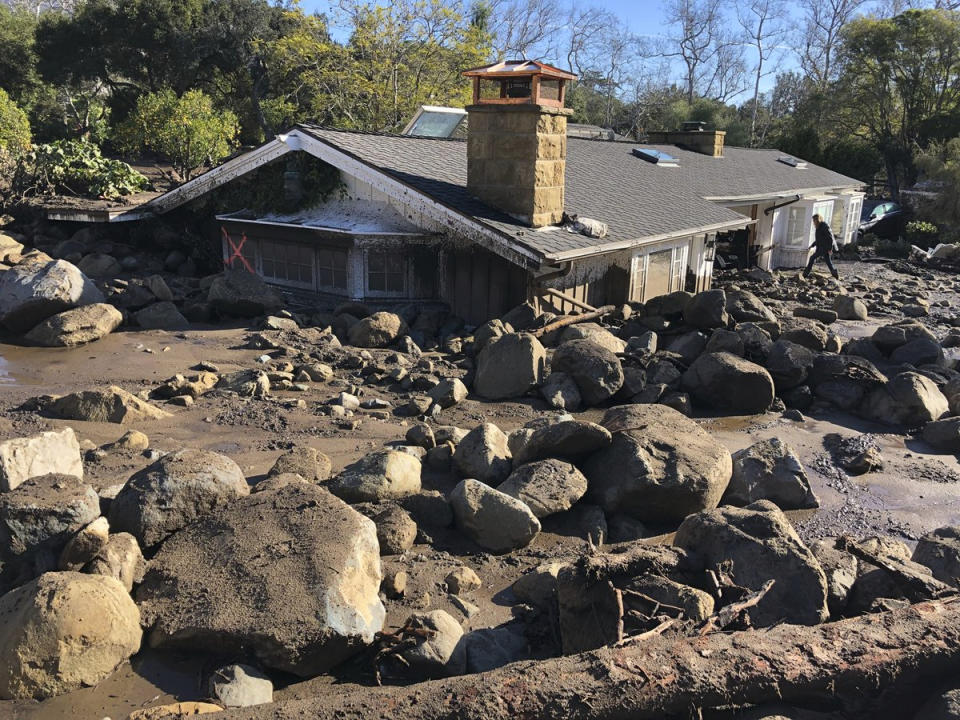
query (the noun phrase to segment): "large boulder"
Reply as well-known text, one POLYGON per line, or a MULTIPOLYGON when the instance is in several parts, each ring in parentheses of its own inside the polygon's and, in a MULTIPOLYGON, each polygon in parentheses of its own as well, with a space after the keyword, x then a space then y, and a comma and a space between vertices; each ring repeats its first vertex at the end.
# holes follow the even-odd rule
POLYGON ((329 483, 329 490, 349 503, 368 502, 379 502, 399 498, 418 493, 421 488, 421 475, 422 467, 419 459, 408 453, 390 450, 371 453, 347 467, 329 483))
POLYGON ((780 337, 819 353, 825 349, 829 340, 829 335, 825 327, 819 322, 814 319, 793 317, 785 320, 780 337))
POLYGON ((508 437, 493 423, 483 423, 467 433, 457 445, 453 458, 455 465, 463 476, 476 479, 491 485, 496 485, 506 479, 512 468, 511 452, 508 445, 508 437))
POLYGON ((834 300, 833 308, 840 320, 855 320, 864 321, 868 319, 869 315, 867 306, 860 299, 847 295, 837 295, 834 300))
POLYGON ((44 432, 28 437, 14 438, 0 443, 0 493, 12 490, 30 478, 53 473, 83 477, 83 466, 79 444, 75 433, 70 427, 62 430, 44 432))
POLYGON ((473 384, 473 389, 476 394, 486 399, 497 400, 519 397, 525 394, 542 380, 546 364, 546 352, 541 343, 532 335, 509 333, 500 337, 491 339, 476 358, 476 373, 473 384))
POLYGON ((762 367, 730 353, 703 353, 682 376, 682 388, 696 400, 706 406, 732 414, 750 414, 765 412, 774 399, 774 383, 769 373, 762 367))
POLYGON ((621 363, 618 357, 608 349, 586 339, 566 341, 555 351, 551 364, 552 371, 565 373, 572 378, 579 388, 582 400, 587 405, 597 405, 613 397, 624 383, 624 375, 621 363))
POLYGON ((64 548, 73 536, 100 516, 100 501, 95 490, 75 475, 48 474, 27 480, 12 491, 0 494, 0 593, 57 567, 64 548))
POLYGON ((691 513, 716 507, 726 489, 732 473, 731 454, 692 420, 667 406, 638 404, 612 408, 605 415, 601 424, 613 434, 610 446, 595 453, 584 463, 583 470, 590 483, 589 497, 609 513, 624 513, 645 522, 660 523, 678 522, 691 513))
POLYGON ((756 443, 733 454, 733 473, 723 500, 725 504, 748 505, 758 500, 769 500, 784 510, 819 507, 819 502, 811 487, 803 466, 795 452, 779 438, 770 438, 756 443))
POLYGON ((256 274, 242 270, 231 269, 216 277, 209 287, 207 300, 218 313, 243 317, 253 317, 270 314, 283 306, 283 300, 256 274))
POLYGON ((124 423, 131 423, 168 417, 169 413, 146 402, 118 386, 111 386, 104 390, 81 391, 57 398, 43 407, 43 411, 54 417, 64 419, 99 422, 124 423))
POLYGON ((611 436, 607 429, 594 423, 570 419, 565 419, 558 422, 552 422, 532 429, 528 436, 525 432, 523 440, 514 450, 511 439, 514 466, 537 460, 547 458, 557 458, 580 459, 610 444, 611 436))
POLYGON ((924 365, 946 365, 946 360, 943 350, 939 342, 926 338, 916 338, 893 350, 890 354, 889 358, 892 363, 901 364, 908 364, 918 367, 924 365))
POLYGON ((96 303, 71 309, 50 317, 40 323, 24 336, 29 343, 46 347, 71 347, 101 339, 121 325, 124 316, 111 305, 104 303, 96 303))
POLYGON ((328 456, 312 447, 304 445, 296 445, 278 458, 267 474, 268 478, 290 473, 298 474, 306 480, 315 483, 322 483, 331 477, 332 463, 328 456))
POLYGON ((111 255, 105 253, 95 252, 84 256, 77 264, 78 269, 90 278, 112 278, 118 275, 122 272, 122 268, 118 260, 111 255))
POLYGON ((915 320, 906 320, 877 328, 871 337, 873 344, 885 354, 889 354, 897 348, 915 339, 922 338, 936 341, 936 336, 922 324, 915 320))
POLYGON ((164 301, 149 305, 135 313, 135 318, 140 327, 147 330, 155 329, 164 330, 181 330, 188 329, 190 325, 189 321, 183 316, 175 305, 169 301, 164 301))
POLYGON ((861 413, 867 418, 890 424, 898 424, 913 428, 921 426, 940 418, 948 412, 949 406, 947 399, 932 380, 918 373, 906 372, 895 376, 884 386, 876 389, 866 396, 860 408, 861 413))
POLYGON ((691 327, 704 330, 727 326, 729 318, 726 308, 726 295, 723 289, 714 289, 698 293, 691 298, 684 308, 683 314, 684 322, 691 327))
POLYGON ((399 315, 387 312, 377 312, 360 320, 349 329, 348 334, 350 346, 366 348, 383 348, 392 345, 408 332, 407 325, 399 315))
POLYGON ((608 330, 595 323, 586 322, 571 325, 564 329, 560 335, 560 344, 572 340, 584 339, 589 340, 615 353, 621 353, 625 351, 627 343, 608 330))
POLYGON ((116 580, 102 576, 66 572, 48 573, 0 598, 0 699, 45 698, 96 685, 108 676, 122 663, 139 650, 142 636, 139 611, 124 587, 116 580))
POLYGON ((956 527, 946 526, 937 529, 921 537, 912 555, 913 561, 929 568, 936 579, 955 586, 960 587, 960 528, 956 527))
POLYGON ((63 260, 56 260, 48 262, 32 261, 24 262, 0 274, 0 323, 15 333, 24 333, 49 317, 75 307, 104 301, 103 295, 96 287, 77 267, 63 260))
POLYGON ((521 501, 474 479, 465 479, 456 486, 449 497, 458 528, 478 545, 496 553, 508 552, 527 545, 534 539, 541 529, 539 521, 527 505, 521 501))
POLYGON ((726 311, 737 323, 746 322, 776 322, 776 317, 770 309, 752 292, 745 290, 726 290, 726 311))
MULTIPOLYGON (((399 655, 403 660, 396 668, 391 667, 385 668, 388 673, 399 675, 409 680, 416 680, 464 674, 466 662, 465 646, 462 640, 464 634, 460 625, 453 617, 443 610, 434 610, 429 612, 415 613, 404 622, 404 627, 414 629, 413 640, 400 650, 399 655)), ((388 655, 385 662, 390 665, 390 659, 388 655)))
POLYGON ((765 627, 782 622, 790 624, 811 625, 823 622, 829 618, 827 602, 827 581, 823 571, 813 554, 803 543, 779 508, 767 501, 760 501, 742 509, 727 507, 691 515, 679 526, 673 544, 686 550, 692 562, 705 570, 716 570, 722 566, 735 584, 753 591, 759 590, 768 580, 775 580, 772 588, 749 613, 753 626, 765 627))
POLYGON ((514 470, 508 478, 498 486, 497 490, 520 500, 526 504, 537 518, 543 518, 569 509, 584 496, 588 487, 588 481, 575 466, 557 459, 547 459, 525 464, 514 470))
POLYGON ((178 647, 197 652, 214 647, 220 654, 251 654, 261 665, 305 677, 322 674, 370 643, 383 626, 385 611, 378 594, 382 576, 375 524, 324 489, 304 482, 269 491, 259 492, 240 499, 169 537, 154 558, 136 594, 152 647, 178 647))
POLYGON ((111 503, 109 515, 111 528, 118 532, 130 532, 144 548, 154 547, 173 533, 218 508, 249 493, 249 487, 240 468, 228 457, 209 451, 193 449, 185 449, 167 455, 132 476, 111 503))
POLYGON ((787 340, 779 339, 771 347, 765 365, 773 380, 777 390, 785 390, 793 388, 805 382, 814 363, 815 353, 807 348, 787 340))

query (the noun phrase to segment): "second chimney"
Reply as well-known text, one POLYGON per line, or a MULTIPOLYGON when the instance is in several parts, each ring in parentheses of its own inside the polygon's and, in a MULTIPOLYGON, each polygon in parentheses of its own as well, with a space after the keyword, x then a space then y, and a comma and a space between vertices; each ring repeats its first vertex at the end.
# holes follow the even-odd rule
POLYGON ((683 122, 682 130, 663 132, 647 132, 647 142, 651 144, 668 144, 680 146, 696 152, 714 157, 723 157, 726 132, 717 130, 708 131, 704 129, 705 123, 697 121, 683 122))
POLYGON ((567 85, 577 75, 534 61, 506 61, 467 71, 463 75, 473 78, 473 104, 468 107, 468 190, 478 199, 533 227, 540 227, 561 222, 564 209, 564 198, 567 118, 573 111, 563 108, 567 85))

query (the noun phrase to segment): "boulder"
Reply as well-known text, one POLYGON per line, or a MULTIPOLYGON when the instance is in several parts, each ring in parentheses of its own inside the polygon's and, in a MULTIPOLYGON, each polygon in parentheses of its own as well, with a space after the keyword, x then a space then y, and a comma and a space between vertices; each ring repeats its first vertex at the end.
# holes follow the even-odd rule
POLYGON ((135 318, 140 327, 146 330, 158 329, 171 331, 189 329, 190 323, 180 312, 172 302, 165 301, 151 304, 135 313, 135 318))
POLYGON ((63 549, 76 534, 100 516, 100 502, 96 491, 76 476, 49 474, 32 478, 22 483, 15 490, 0 494, 0 594, 47 571, 57 569, 63 549))
POLYGON ((796 307, 793 312, 794 317, 812 319, 827 325, 831 324, 838 319, 838 314, 835 310, 815 307, 796 307))
POLYGON ((498 486, 497 490, 524 502, 537 518, 541 519, 550 515, 567 510, 583 497, 588 487, 587 480, 577 468, 570 464, 556 459, 547 459, 525 464, 514 470, 506 480, 498 486))
POLYGON ((97 422, 132 423, 169 417, 169 413, 146 402, 117 386, 111 386, 104 390, 81 391, 57 398, 43 407, 43 411, 56 418, 97 422))
POLYGON ((589 340, 614 353, 622 353, 628 344, 605 328, 595 323, 585 322, 567 326, 560 334, 559 344, 572 340, 584 339, 589 340))
POLYGON ((458 596, 464 594, 469 593, 482 587, 482 581, 474 570, 466 566, 460 566, 448 574, 444 579, 448 592, 458 596))
POLYGON ((601 424, 612 433, 612 445, 593 454, 582 466, 590 485, 589 496, 609 513, 624 513, 642 521, 662 524, 679 521, 691 513, 716 507, 726 489, 732 473, 732 460, 729 452, 693 421, 674 410, 661 405, 636 404, 612 408, 605 415, 601 424))
POLYGON ((385 612, 378 595, 382 576, 375 524, 321 487, 302 483, 246 496, 183 529, 166 540, 153 560, 136 594, 152 647, 180 647, 194 652, 214 647, 222 654, 246 654, 264 666, 304 677, 322 674, 371 642, 383 626, 385 612))
POLYGON ((124 316, 111 305, 103 303, 95 303, 71 309, 45 319, 25 335, 25 340, 30 343, 46 347, 71 347, 101 339, 121 325, 124 316))
POLYGON ((532 335, 509 333, 497 338, 491 339, 476 359, 476 373, 473 384, 473 389, 476 394, 486 399, 497 400, 519 397, 525 394, 533 387, 539 384, 543 377, 546 363, 546 353, 541 343, 532 335))
POLYGON ((464 477, 472 478, 491 485, 497 485, 507 478, 512 468, 511 452, 508 445, 508 437, 493 423, 484 423, 471 430, 457 445, 453 458, 456 467, 464 477))
POLYGON ((461 642, 465 647, 467 673, 477 673, 486 672, 523 659, 528 657, 528 642, 522 623, 511 623, 493 628, 482 628, 465 634, 461 642))
POLYGON ((723 500, 725 504, 748 505, 758 500, 768 500, 784 510, 819 507, 819 502, 811 487, 803 466, 795 452, 779 438, 772 438, 754 444, 733 454, 733 473, 723 500))
POLYGON ((708 340, 707 336, 703 333, 698 331, 693 331, 676 337, 669 344, 667 349, 671 352, 679 355, 685 365, 691 364, 705 350, 708 340))
POLYGON ((924 426, 922 436, 925 441, 939 450, 954 453, 960 453, 960 417, 952 417, 947 419, 931 421, 924 426))
POLYGON ((332 464, 328 456, 312 447, 304 445, 296 445, 278 458, 267 474, 268 478, 289 473, 297 474, 307 481, 314 483, 321 483, 331 478, 332 464))
POLYGON ((918 367, 922 365, 935 365, 944 366, 946 362, 942 346, 935 340, 921 337, 909 341, 893 350, 890 354, 889 358, 891 362, 899 364, 908 364, 918 367))
POLYGON ((468 389, 460 379, 456 378, 450 378, 443 380, 428 392, 428 396, 442 409, 446 409, 455 405, 466 399, 468 395, 468 389))
POLYGON ((466 662, 465 649, 461 642, 463 631, 459 623, 450 615, 441 609, 411 615, 403 625, 415 631, 413 642, 398 653, 405 661, 394 666, 387 661, 389 667, 385 669, 388 674, 401 676, 407 679, 416 680, 463 674, 466 662))
POLYGON ((552 562, 542 564, 528 571, 514 582, 511 588, 517 599, 523 602, 547 611, 555 601, 558 575, 565 564, 560 562, 552 562))
POLYGON ((864 321, 868 319, 869 315, 867 307, 860 299, 847 295, 837 295, 834 300, 833 308, 840 320, 855 320, 864 321))
POLYGON ((826 347, 829 341, 829 335, 823 325, 817 321, 805 318, 792 318, 784 325, 780 338, 803 346, 815 352, 822 352, 826 347))
POLYGON ((124 587, 114 579, 95 575, 67 572, 48 573, 0 598, 0 699, 41 699, 96 685, 139 650, 142 636, 138 609, 124 587))
POLYGON ((408 332, 407 325, 399 315, 387 312, 377 312, 360 320, 351 327, 348 332, 349 344, 356 347, 369 348, 383 348, 392 345, 408 332))
POLYGON ((624 376, 621 363, 617 356, 609 350, 596 344, 589 340, 582 339, 565 342, 554 353, 551 365, 552 372, 563 372, 570 376, 577 385, 583 402, 589 406, 597 405, 613 397, 623 384, 624 376))
POLYGON ((526 504, 477 480, 465 479, 458 484, 451 494, 450 500, 458 528, 468 537, 482 547, 496 553, 502 553, 528 545, 540 531, 541 527, 537 518, 526 504))
POLYGON ((919 373, 907 372, 895 376, 884 386, 876 389, 866 396, 860 408, 861 413, 867 418, 890 424, 900 424, 911 428, 921 426, 938 419, 947 413, 949 408, 947 400, 933 381, 919 373))
POLYGON ((208 692, 210 697, 225 707, 247 707, 271 703, 273 702, 273 684, 269 677, 258 669, 248 665, 234 664, 219 669, 211 676, 208 682, 208 692))
POLYGON ((377 535, 381 555, 398 555, 404 553, 414 545, 418 530, 416 523, 405 510, 396 506, 392 506, 372 518, 377 528, 377 535))
POLYGON ((136 539, 128 533, 116 533, 110 535, 105 546, 98 553, 87 565, 83 571, 90 574, 102 575, 116 579, 130 592, 135 584, 141 581, 146 569, 146 563, 136 539))
POLYGON ((11 491, 30 478, 50 474, 72 475, 78 478, 83 478, 83 467, 79 443, 75 433, 70 427, 62 430, 44 432, 31 436, 11 439, 0 443, 0 492, 11 491))
POLYGON ((768 331, 752 322, 738 324, 736 331, 739 336, 740 336, 743 342, 745 357, 756 362, 764 362, 767 358, 773 343, 773 339, 768 331))
POLYGON ((371 453, 348 466, 328 484, 330 491, 349 503, 368 502, 380 502, 418 493, 421 489, 421 475, 422 467, 419 459, 407 453, 390 450, 371 453))
POLYGON ((776 322, 776 317, 764 303, 752 292, 745 290, 727 290, 726 295, 726 311, 737 323, 748 322, 776 322))
POLYGON ((487 346, 491 340, 501 337, 514 331, 511 325, 495 318, 478 327, 474 332, 474 338, 473 347, 474 355, 478 355, 487 346))
POLYGON ((562 372, 551 372, 543 382, 540 388, 540 392, 549 405, 557 410, 577 411, 583 403, 578 386, 570 376, 562 372))
POLYGON ((912 340, 922 338, 936 341, 936 336, 922 324, 914 320, 907 320, 878 328, 871 337, 872 343, 884 353, 888 355, 894 350, 912 340))
POLYGON ((816 356, 814 352, 803 346, 784 339, 778 339, 771 347, 765 365, 778 391, 791 389, 805 382, 814 363, 816 356))
POLYGON ((214 278, 209 288, 207 300, 218 313, 242 317, 253 317, 270 314, 281 308, 284 304, 279 295, 254 273, 243 270, 231 269, 214 278))
POLYGON ((93 278, 114 278, 122 272, 122 268, 117 259, 110 255, 103 253, 95 252, 84 256, 77 264, 77 268, 88 277, 93 278))
POLYGON ((111 503, 109 514, 110 524, 114 531, 131 533, 144 548, 153 547, 181 528, 238 498, 249 494, 249 487, 240 468, 228 457, 209 451, 193 449, 185 449, 167 455, 132 476, 111 503))
POLYGON ((68 571, 79 571, 89 562, 94 559, 103 548, 107 545, 109 537, 109 524, 106 518, 101 516, 79 531, 66 543, 59 559, 58 569, 68 571))
POLYGON ((63 260, 56 260, 48 262, 34 261, 23 262, 0 275, 0 323, 15 333, 24 333, 51 316, 78 306, 104 302, 104 297, 92 282, 75 266, 63 260))
POLYGON ((745 351, 743 340, 739 333, 733 331, 717 328, 712 333, 704 349, 705 352, 728 352, 735 355, 743 356, 745 351))
POLYGON ((836 548, 836 539, 828 538, 817 541, 810 546, 811 551, 819 563, 827 579, 828 595, 828 606, 832 617, 837 618, 841 617, 846 607, 849 594, 857 578, 859 570, 859 562, 857 557, 848 552, 836 548))
POLYGON ((735 414, 751 414, 765 412, 774 399, 774 383, 769 373, 762 367, 730 353, 709 353, 700 356, 682 376, 682 387, 697 401, 709 407, 735 414))
POLYGON ((960 587, 960 528, 948 526, 939 528, 921 537, 912 555, 913 562, 918 563, 929 568, 936 579, 955 586, 960 587))
MULTIPOLYGON (((661 604, 682 609, 684 619, 700 623, 714 613, 714 598, 702 590, 679 583, 662 576, 651 574, 645 574, 631 580, 624 589, 641 594, 661 604)), ((645 601, 638 603, 636 608, 631 607, 636 601, 631 602, 631 596, 625 593, 624 602, 624 610, 635 609, 643 613, 649 612, 650 608, 649 602, 645 601)))
POLYGON ((727 326, 729 322, 729 316, 726 309, 726 295, 723 289, 713 289, 696 294, 686 304, 683 311, 684 322, 691 327, 704 330, 727 326))
POLYGON ((535 428, 528 435, 524 433, 523 442, 517 442, 516 447, 511 444, 514 466, 546 458, 556 458, 579 459, 609 445, 611 440, 610 432, 606 428, 593 423, 570 419, 565 419, 535 428))
POLYGON ((803 543, 779 508, 767 501, 760 501, 742 509, 727 507, 691 515, 679 526, 673 544, 687 551, 693 563, 706 570, 724 566, 733 583, 753 591, 759 590, 770 578, 776 582, 756 607, 748 610, 753 627, 767 627, 780 622, 803 625, 815 625, 829 618, 826 577, 815 557, 803 543))

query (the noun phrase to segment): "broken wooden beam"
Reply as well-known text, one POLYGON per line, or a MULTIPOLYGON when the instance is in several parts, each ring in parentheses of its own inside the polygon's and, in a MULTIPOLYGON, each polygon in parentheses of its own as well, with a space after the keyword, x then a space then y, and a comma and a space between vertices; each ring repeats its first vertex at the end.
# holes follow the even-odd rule
POLYGON ((616 311, 616 307, 612 305, 606 305, 594 311, 572 316, 567 316, 545 326, 532 332, 535 337, 541 337, 546 334, 556 330, 561 329, 567 326, 601 318, 616 311))
POLYGON ((687 713, 691 708, 708 708, 732 703, 801 702, 811 698, 849 694, 861 698, 899 682, 908 682, 923 676, 946 676, 960 670, 960 599, 952 598, 815 626, 780 625, 772 628, 690 637, 671 635, 649 636, 643 641, 550 660, 517 662, 493 671, 399 687, 374 688, 337 686, 337 690, 318 697, 225 712, 218 717, 231 720, 302 719, 337 720, 513 720, 517 718, 597 720, 635 720, 687 713))

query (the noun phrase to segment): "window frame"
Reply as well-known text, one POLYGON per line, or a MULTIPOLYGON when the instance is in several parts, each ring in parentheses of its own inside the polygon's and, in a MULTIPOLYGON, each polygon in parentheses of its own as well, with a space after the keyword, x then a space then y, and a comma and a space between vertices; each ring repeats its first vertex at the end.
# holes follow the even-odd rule
POLYGON ((280 285, 305 289, 316 290, 316 254, 311 246, 283 240, 277 240, 266 238, 261 238, 258 244, 258 267, 260 276, 267 282, 280 285), (309 267, 310 278, 309 282, 298 279, 292 279, 274 274, 268 274, 266 268, 267 263, 275 264, 281 262, 288 266, 293 265, 301 267, 309 267), (309 259, 309 264, 304 262, 295 262, 288 260, 278 260, 275 253, 271 254, 268 250, 270 246, 284 246, 297 249, 303 253, 304 258, 309 259))
MULTIPOLYGON (((408 260, 403 251, 399 250, 369 250, 364 253, 364 281, 365 295, 373 297, 406 297, 409 291, 409 265, 408 260), (382 274, 384 275, 384 290, 373 289, 371 285, 371 259, 382 255, 387 258, 392 256, 399 259, 400 269, 396 271, 389 271, 385 269, 382 274), (401 289, 392 291, 386 278, 390 275, 399 276, 402 284, 401 289)), ((374 271, 379 275, 379 271, 374 271)))
POLYGON ((350 285, 350 254, 348 249, 332 247, 317 247, 315 254, 315 282, 317 290, 335 294, 348 294, 350 285), (327 266, 321 264, 321 258, 324 253, 329 253, 331 258, 337 255, 343 255, 343 266, 342 270, 344 282, 342 286, 336 284, 336 276, 339 271, 335 265, 327 266), (323 284, 321 273, 325 271, 329 271, 334 284, 323 284))

